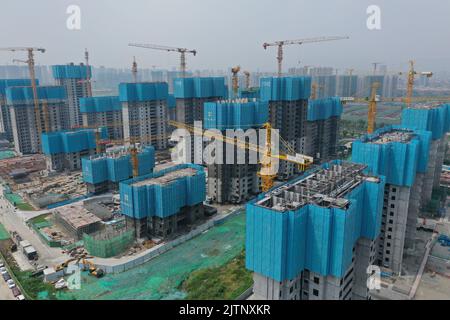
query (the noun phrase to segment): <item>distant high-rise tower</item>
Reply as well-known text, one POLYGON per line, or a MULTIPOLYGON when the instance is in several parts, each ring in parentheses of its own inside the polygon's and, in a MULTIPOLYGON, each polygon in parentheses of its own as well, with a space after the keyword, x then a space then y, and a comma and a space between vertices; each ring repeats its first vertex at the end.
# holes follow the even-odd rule
POLYGON ((91 79, 91 68, 83 64, 75 65, 73 63, 66 65, 56 65, 52 66, 53 76, 56 80, 57 84, 65 88, 67 95, 69 111, 69 126, 73 127, 82 125, 82 116, 80 112, 80 108, 79 99, 83 97, 88 97, 89 95, 88 86, 91 84, 86 80, 91 79))
POLYGON ((37 92, 39 107, 40 120, 36 122, 36 116, 32 88, 30 87, 10 87, 6 89, 6 97, 11 117, 11 124, 15 149, 18 153, 23 154, 39 153, 41 150, 41 137, 39 133, 46 132, 45 124, 47 123, 50 132, 68 129, 68 118, 67 97, 64 87, 60 86, 37 86, 37 92), (37 123, 42 124, 39 131, 37 127, 37 123))
POLYGON ((122 112, 124 136, 124 140, 136 140, 133 142, 139 142, 143 145, 152 145, 157 149, 166 149, 168 141, 167 126, 168 116, 167 111, 168 85, 164 82, 144 82, 142 83, 121 83, 119 87, 119 99, 122 104, 122 112))

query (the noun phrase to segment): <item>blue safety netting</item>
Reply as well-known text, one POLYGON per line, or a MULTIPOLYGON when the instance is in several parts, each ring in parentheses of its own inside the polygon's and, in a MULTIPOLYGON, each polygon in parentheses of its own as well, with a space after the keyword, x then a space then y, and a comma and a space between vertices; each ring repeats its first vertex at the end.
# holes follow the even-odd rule
POLYGON ((371 135, 366 135, 353 143, 352 148, 352 161, 356 163, 366 164, 368 166, 367 171, 373 174, 385 176, 387 183, 392 184, 411 187, 413 185, 417 172, 426 173, 429 157, 429 151, 431 140, 431 131, 413 130, 400 126, 386 126, 376 131, 371 135), (372 142, 383 134, 392 131, 398 131, 409 132, 412 136, 410 140, 402 142, 394 142, 374 143, 372 142))
POLYGON ((170 216, 179 212, 182 207, 195 205, 203 202, 206 197, 206 186, 205 175, 203 167, 192 164, 181 164, 158 172, 126 181, 120 183, 120 193, 122 213, 133 218, 140 219, 145 217, 156 216, 162 218, 170 216), (192 176, 185 176, 175 179, 164 184, 146 184, 139 186, 134 185, 134 183, 152 179, 163 176, 168 173, 185 168, 192 168, 196 170, 196 174, 192 176))
POLYGON ((80 105, 80 112, 83 113, 112 112, 110 111, 122 111, 122 106, 118 96, 103 96, 101 97, 87 97, 79 99, 80 105))
POLYGON ((366 180, 354 189, 345 197, 351 201, 347 209, 319 207, 310 203, 296 210, 278 212, 255 204, 262 196, 247 204, 246 241, 246 267, 253 271, 279 281, 291 280, 305 269, 318 273, 325 276, 343 277, 352 262, 352 250, 359 238, 376 239, 380 233, 383 201, 383 195, 385 183, 384 177, 380 177, 380 182, 366 180))
POLYGON ((254 101, 250 102, 212 102, 204 104, 204 129, 217 129, 221 130, 230 129, 237 129, 258 128, 268 120, 268 102, 261 102, 254 101))
MULTIPOLYGON (((6 92, 6 88, 10 87, 14 87, 31 86, 31 80, 29 79, 0 79, 0 96, 5 96, 6 92)), ((39 81, 40 80, 36 79, 36 85, 39 85, 39 81)))
MULTIPOLYGON (((33 91, 31 87, 8 87, 6 90, 6 98, 8 104, 29 103, 34 101, 33 95, 33 91)), ((61 86, 37 86, 37 95, 39 100, 45 100, 49 101, 60 100, 65 100, 67 96, 66 93, 65 88, 61 86)))
POLYGON ((307 76, 302 77, 288 77, 276 78, 272 77, 266 78, 261 78, 260 83, 260 97, 262 101, 287 101, 304 100, 309 99, 311 92, 311 77, 307 76))
POLYGON ((91 78, 92 72, 90 65, 89 68, 85 65, 53 65, 52 68, 53 77, 56 79, 87 79, 89 74, 89 78, 91 78))
POLYGON ((343 108, 340 97, 330 97, 326 98, 314 100, 310 100, 308 103, 307 120, 310 121, 325 120, 332 117, 340 117, 343 111, 343 108))
MULTIPOLYGON (((125 153, 119 154, 115 153, 112 153, 90 158, 82 158, 82 167, 83 179, 86 183, 95 184, 110 182, 116 183, 130 179, 133 175, 131 154, 125 153)), ((152 172, 155 165, 155 150, 153 146, 147 146, 138 153, 138 175, 146 175, 152 172)))
MULTIPOLYGON (((77 129, 79 130, 61 131, 46 133, 42 133, 42 150, 44 154, 49 155, 61 153, 70 153, 88 150, 96 148, 96 144, 95 129, 77 129)), ((100 127, 100 139, 107 139, 107 129, 104 127, 100 127)))
POLYGON ((167 104, 168 108, 172 109, 175 108, 176 108, 176 99, 174 95, 173 94, 169 94, 167 98, 167 104))
POLYGON ((441 139, 445 134, 450 131, 450 104, 444 104, 439 106, 426 108, 421 107, 419 108, 408 108, 403 110, 402 115, 402 125, 409 128, 422 130, 431 131, 433 140, 441 139))
POLYGON ((168 96, 168 84, 164 82, 143 82, 141 83, 121 83, 119 86, 119 100, 122 102, 141 102, 159 100, 167 100, 168 96))
POLYGON ((225 77, 194 77, 192 78, 178 78, 174 79, 174 94, 175 98, 206 98, 211 97, 224 98, 226 95, 225 77))

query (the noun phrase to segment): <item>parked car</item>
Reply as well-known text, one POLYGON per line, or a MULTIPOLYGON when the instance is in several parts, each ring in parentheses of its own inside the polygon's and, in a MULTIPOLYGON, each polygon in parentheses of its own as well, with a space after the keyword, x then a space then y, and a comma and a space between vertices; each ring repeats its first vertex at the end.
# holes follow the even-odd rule
POLYGON ((2 274, 7 273, 7 271, 5 267, 0 267, 0 273, 2 274))
POLYGON ((19 296, 20 294, 21 296, 21 293, 18 287, 14 286, 16 287, 14 287, 11 289, 14 296, 15 297, 19 296))
POLYGON ((0 260, 0 268, 1 268, 5 267, 3 261, 0 260))
POLYGON ((2 276, 5 282, 6 282, 12 278, 10 277, 9 273, 5 272, 7 273, 2 274, 2 276))
POLYGON ((8 288, 9 287, 11 289, 15 287, 16 286, 14 280, 10 279, 7 281, 8 288))
POLYGON ((25 297, 24 296, 20 294, 21 295, 19 295, 15 298, 18 300, 25 300, 25 297))

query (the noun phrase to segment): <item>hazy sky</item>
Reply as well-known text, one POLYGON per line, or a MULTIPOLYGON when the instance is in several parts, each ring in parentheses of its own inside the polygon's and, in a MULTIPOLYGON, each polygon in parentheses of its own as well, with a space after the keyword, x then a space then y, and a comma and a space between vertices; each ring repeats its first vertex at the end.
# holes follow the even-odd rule
MULTIPOLYGON (((390 69, 395 71, 406 70, 408 59, 416 60, 418 69, 435 71, 450 70, 450 1, 444 0, 230 0, 0 0, 0 46, 43 46, 48 51, 35 57, 38 64, 53 64, 83 61, 83 53, 85 46, 90 50, 92 64, 98 66, 129 67, 135 54, 140 67, 159 67, 170 68, 178 66, 178 54, 127 47, 128 42, 140 42, 198 49, 197 57, 188 56, 188 68, 199 69, 224 69, 239 64, 245 69, 251 70, 276 71, 276 48, 262 49, 262 43, 266 41, 322 36, 349 35, 350 40, 328 42, 286 47, 284 68, 301 65, 317 65, 338 67, 342 73, 347 67, 359 70, 369 69, 372 62, 381 62, 389 65, 390 69), (71 31, 66 28, 66 9, 71 3, 81 7, 81 31, 71 31), (381 8, 381 31, 369 31, 366 26, 366 8, 373 3, 381 8)), ((0 64, 10 64, 14 54, 0 52, 0 64)))

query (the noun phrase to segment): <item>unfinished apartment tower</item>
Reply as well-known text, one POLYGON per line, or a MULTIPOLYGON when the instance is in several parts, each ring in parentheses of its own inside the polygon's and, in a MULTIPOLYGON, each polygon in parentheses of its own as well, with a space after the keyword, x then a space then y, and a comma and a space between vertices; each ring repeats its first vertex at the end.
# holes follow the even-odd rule
MULTIPOLYGON (((208 197, 214 202, 222 204, 229 203, 241 203, 253 197, 260 191, 258 172, 258 153, 238 147, 228 143, 222 143, 223 149, 223 156, 220 163, 208 164, 208 197)), ((268 102, 247 101, 249 99, 239 99, 209 103, 205 103, 204 110, 204 126, 205 130, 218 130, 227 138, 237 139, 242 142, 249 142, 254 145, 258 145, 258 129, 267 121, 268 115, 268 102)))
POLYGON ((51 132, 42 134, 42 151, 46 158, 47 170, 52 171, 78 171, 82 169, 82 158, 95 155, 98 149, 102 152, 103 147, 97 148, 97 136, 101 139, 107 139, 107 132, 106 128, 99 128, 99 133, 94 132, 97 129, 77 129, 62 131, 51 132))
POLYGON ((181 232, 190 230, 198 220, 203 218, 204 214, 203 202, 206 196, 205 183, 205 174, 202 166, 191 164, 182 164, 120 183, 120 196, 122 213, 126 216, 128 225, 134 227, 136 238, 155 238, 164 239, 173 237, 181 232))
POLYGON ((118 96, 103 96, 101 97, 96 97, 80 98, 80 110, 82 117, 83 127, 91 128, 100 127, 107 127, 107 135, 108 139, 115 140, 123 139, 122 107, 118 96))
POLYGON ((66 91, 68 103, 68 115, 69 127, 72 128, 82 125, 82 117, 80 111, 80 104, 79 99, 83 97, 88 97, 90 94, 89 89, 91 76, 92 74, 91 67, 83 64, 77 65, 71 63, 67 65, 56 65, 52 66, 53 76, 57 84, 64 87, 66 91))
POLYGON ((364 174, 365 165, 335 160, 324 164, 250 202, 247 206, 246 239, 246 267, 254 272, 254 299, 283 300, 343 300, 370 299, 367 283, 369 266, 373 264, 376 254, 375 242, 380 232, 383 192, 385 183, 383 177, 377 177, 364 174))
POLYGON ((167 83, 163 82, 143 82, 141 83, 121 83, 119 86, 119 99, 122 104, 123 133, 125 141, 139 142, 143 145, 152 145, 158 150, 162 150, 167 148, 168 139, 167 128, 167 109, 168 87, 167 83))
POLYGON ((341 115, 343 110, 340 98, 336 97, 328 98, 314 100, 310 100, 308 106, 306 138, 306 154, 314 158, 316 163, 322 163, 336 158, 337 150, 339 124, 341 115))
MULTIPOLYGON (((28 79, 0 79, 0 133, 3 132, 5 137, 9 142, 13 142, 13 137, 10 111, 6 101, 6 88, 10 87, 27 86, 31 86, 31 81, 28 79)), ((39 85, 38 79, 35 84, 39 85)))
MULTIPOLYGON (((283 77, 281 78, 262 78, 260 81, 260 94, 261 100, 269 103, 269 121, 273 129, 277 129, 280 135, 292 148, 296 153, 305 154, 306 150, 306 138, 308 99, 310 95, 311 87, 311 77, 283 77)), ((278 177, 282 180, 286 180, 298 173, 297 167, 292 163, 284 161, 280 161, 280 166, 278 172, 278 177)), ((289 150, 285 150, 284 147, 279 151, 285 153, 289 153, 289 150)))
POLYGON ((6 89, 6 94, 7 104, 10 110, 11 122, 14 144, 16 152, 20 154, 29 154, 41 152, 41 133, 48 132, 59 131, 68 129, 68 112, 66 94, 64 87, 58 86, 37 86, 38 112, 39 116, 37 119, 33 97, 33 91, 31 87, 10 87, 6 89))
MULTIPOLYGON (((196 77, 194 78, 178 78, 174 79, 174 96, 176 100, 175 114, 177 122, 193 126, 195 121, 203 122, 204 112, 204 104, 208 102, 214 102, 226 97, 225 79, 222 77, 196 77)), ((190 155, 186 160, 187 162, 196 163, 195 158, 202 159, 201 148, 195 148, 192 142, 190 155)))
POLYGON ((377 243, 377 265, 390 269, 397 274, 401 274, 407 226, 410 222, 415 230, 417 223, 417 219, 421 203, 423 203, 425 194, 423 192, 424 178, 427 174, 430 153, 431 131, 412 130, 401 126, 387 126, 376 131, 371 135, 366 135, 353 143, 352 161, 367 165, 367 171, 386 177, 386 183, 384 194, 381 232, 377 243))

